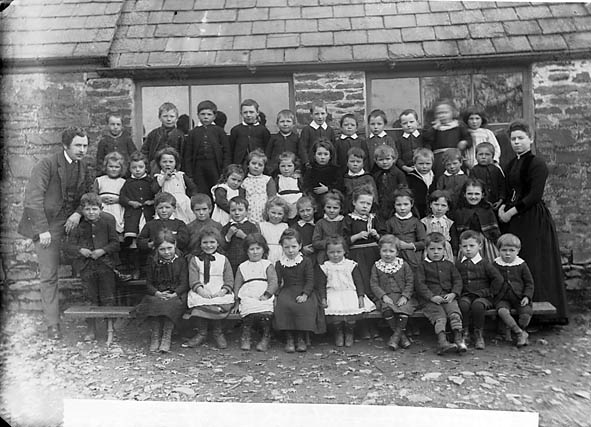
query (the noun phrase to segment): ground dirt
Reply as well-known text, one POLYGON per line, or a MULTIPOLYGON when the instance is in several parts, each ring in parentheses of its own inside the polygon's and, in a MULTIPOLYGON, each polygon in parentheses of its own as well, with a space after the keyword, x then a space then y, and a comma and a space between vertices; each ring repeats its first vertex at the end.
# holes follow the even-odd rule
POLYGON ((5 313, 1 351, 3 365, 0 415, 12 426, 58 426, 62 424, 64 398, 114 399, 185 401, 314 403, 414 406, 525 411, 539 412, 541 426, 591 426, 591 312, 572 313, 568 326, 534 326, 528 347, 519 349, 495 336, 494 329, 487 332, 487 350, 477 351, 472 348, 464 355, 437 356, 434 350, 436 342, 429 326, 422 320, 418 321, 419 333, 410 349, 393 352, 386 347, 384 338, 356 341, 352 348, 335 348, 329 335, 314 338, 307 353, 285 354, 280 337, 275 337, 268 353, 240 351, 238 325, 227 324, 228 350, 219 350, 210 342, 196 350, 181 348, 182 336, 175 335, 171 352, 167 354, 152 354, 147 351, 148 331, 136 322, 118 322, 117 342, 109 348, 105 347, 104 322, 97 343, 80 342, 86 328, 83 320, 67 320, 64 324, 64 340, 54 343, 45 339, 41 314, 35 313, 5 313))

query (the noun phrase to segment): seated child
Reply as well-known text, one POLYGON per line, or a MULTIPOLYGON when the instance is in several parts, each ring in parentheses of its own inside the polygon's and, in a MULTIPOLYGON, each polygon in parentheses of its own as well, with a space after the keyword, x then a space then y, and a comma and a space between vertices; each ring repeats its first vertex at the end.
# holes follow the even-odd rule
POLYGON ((317 254, 316 259, 316 264, 321 265, 326 259, 326 242, 328 237, 343 236, 343 222, 344 216, 341 214, 344 198, 341 192, 337 190, 332 190, 325 194, 323 198, 323 204, 324 216, 315 224, 312 239, 312 247, 317 254))
POLYGON ((436 188, 439 190, 444 190, 450 193, 452 205, 457 206, 463 186, 468 179, 468 177, 461 168, 462 164, 462 155, 459 149, 449 149, 444 153, 442 158, 445 166, 445 172, 438 178, 436 188))
POLYGON ((268 159, 262 150, 257 149, 248 153, 246 161, 248 172, 241 185, 245 190, 245 196, 249 203, 248 210, 248 217, 251 222, 258 223, 263 221, 263 215, 267 201, 271 197, 276 196, 276 189, 275 182, 270 176, 262 174, 268 159))
POLYGON ((318 287, 327 323, 335 325, 335 346, 340 347, 352 347, 354 340, 354 329, 357 318, 364 312, 370 312, 375 309, 375 305, 365 294, 361 276, 356 262, 345 258, 345 239, 341 236, 327 238, 325 248, 328 260, 319 266, 318 287))
POLYGON ((469 337, 469 329, 471 325, 474 329, 475 349, 485 349, 483 333, 486 310, 493 307, 492 298, 500 291, 503 280, 501 275, 488 260, 479 255, 482 248, 482 237, 479 233, 472 230, 466 230, 460 236, 461 257, 456 263, 456 268, 461 274, 463 285, 462 291, 459 301, 459 305, 464 323, 464 338, 469 337))
POLYGON ((188 283, 188 274, 187 261, 176 248, 176 236, 171 231, 164 229, 156 237, 154 244, 156 249, 154 255, 150 257, 146 280, 146 287, 147 295, 145 295, 135 311, 138 318, 147 318, 151 331, 151 337, 149 351, 154 352, 158 351, 166 353, 170 350, 172 332, 175 324, 179 322, 186 308, 187 301, 188 283))
POLYGON ((292 228, 299 232, 302 239, 302 254, 307 257, 309 257, 313 260, 313 264, 316 264, 316 260, 313 256, 315 251, 312 243, 315 226, 314 218, 315 210, 315 204, 314 199, 308 196, 303 196, 297 201, 296 206, 299 219, 293 224, 292 228))
POLYGON ((304 183, 303 188, 305 193, 314 197, 316 201, 317 205, 321 205, 322 197, 331 190, 336 190, 341 191, 342 187, 342 177, 339 173, 339 168, 335 163, 334 148, 333 144, 325 138, 321 138, 312 145, 312 157, 304 175, 304 183))
MULTIPOLYGON (((94 193, 85 193, 80 200, 80 206, 82 214, 82 219, 77 227, 72 230, 68 236, 65 248, 65 252, 74 258, 74 268, 79 272, 82 282, 86 289, 88 297, 93 305, 115 305, 115 291, 116 281, 114 269, 118 262, 119 242, 117 234, 115 220, 112 215, 101 211, 101 201, 98 195, 94 193)), ((87 318, 87 331, 84 337, 84 341, 95 341, 96 327, 95 318, 87 318)))
MULTIPOLYGON (((96 167, 97 177, 106 172, 103 168, 104 166, 104 159, 107 154, 114 152, 121 154, 125 163, 128 164, 130 155, 137 150, 132 138, 130 134, 123 129, 122 121, 122 117, 120 113, 107 113, 107 120, 108 132, 101 137, 97 146, 96 163, 96 167)), ((126 176, 125 171, 122 176, 126 176)))
POLYGON ((221 233, 223 238, 222 247, 230 263, 234 274, 241 263, 247 260, 247 255, 244 247, 243 242, 247 235, 252 233, 259 232, 258 225, 248 221, 247 212, 249 203, 246 199, 240 196, 236 196, 230 200, 230 222, 223 226, 221 233))
POLYGON ((427 234, 434 232, 441 233, 446 238, 445 247, 445 254, 444 258, 455 263, 455 255, 458 251, 458 234, 454 222, 446 216, 451 204, 449 193, 441 190, 435 190, 429 197, 429 215, 421 219, 427 234))
POLYGON ((300 153, 300 143, 298 134, 295 131, 296 120, 293 112, 286 109, 279 112, 277 116, 277 124, 279 132, 271 136, 265 152, 266 155, 269 160, 266 166, 265 172, 267 175, 276 176, 279 172, 280 155, 285 152, 290 152, 296 154, 300 153))
POLYGON ((279 173, 275 179, 277 195, 287 202, 289 206, 289 211, 286 219, 293 220, 297 214, 296 203, 302 195, 303 188, 301 176, 298 176, 296 171, 300 169, 298 160, 295 154, 291 152, 284 152, 279 155, 279 173))
POLYGON ((337 164, 341 169, 342 173, 346 173, 349 154, 349 150, 354 147, 361 149, 364 153, 363 162, 362 166, 369 172, 371 170, 369 167, 369 150, 365 138, 357 134, 358 122, 354 114, 346 114, 341 117, 340 123, 341 129, 341 134, 335 141, 335 148, 337 164))
POLYGON ((310 111, 312 121, 306 126, 302 128, 300 136, 300 147, 299 156, 303 164, 307 168, 311 163, 315 154, 314 144, 320 139, 324 139, 334 145, 336 140, 334 130, 326 122, 328 115, 326 107, 321 101, 316 101, 311 104, 310 111))
POLYGON ((375 165, 373 171, 373 176, 377 189, 377 195, 378 205, 377 214, 384 223, 394 214, 394 192, 401 186, 407 186, 407 180, 405 174, 395 165, 396 159, 396 153, 395 149, 388 145, 382 144, 377 147, 374 154, 375 160, 375 165))
POLYGON ((161 150, 168 147, 173 148, 177 153, 180 152, 184 144, 184 135, 182 131, 176 127, 176 123, 178 116, 178 110, 176 106, 169 102, 165 102, 159 108, 158 113, 162 126, 149 132, 140 150, 148 160, 149 169, 153 174, 160 169, 156 160, 156 154, 161 150))
POLYGON ((260 120, 259 104, 254 99, 246 99, 241 102, 240 111, 242 123, 238 124, 231 129, 229 140, 229 145, 233 153, 232 158, 232 163, 239 164, 244 164, 247 160, 247 155, 255 150, 262 150, 263 155, 270 139, 270 132, 260 120))
POLYGON ((510 330, 515 333, 517 338, 516 343, 517 347, 527 346, 528 342, 528 334, 525 330, 529 324, 533 313, 532 304, 534 289, 533 277, 525 261, 517 255, 521 248, 521 243, 518 237, 512 234, 504 234, 496 241, 501 255, 492 263, 503 277, 503 284, 499 293, 494 298, 495 307, 499 316, 510 330), (516 309, 518 319, 517 323, 511 314, 510 309, 516 309))
POLYGON ((403 132, 395 141, 396 147, 398 154, 398 159, 396 163, 399 169, 400 169, 406 173, 411 173, 414 169, 415 160, 414 155, 415 151, 422 148, 425 148, 425 144, 423 140, 423 136, 419 130, 419 120, 417 112, 412 109, 407 109, 402 112, 399 117, 400 122, 403 132))
POLYGON ((200 250, 200 245, 198 241, 198 237, 202 229, 206 227, 212 227, 221 231, 222 225, 209 217, 212 211, 212 202, 210 197, 206 194, 202 193, 198 193, 191 198, 191 206, 196 219, 187 225, 189 236, 189 242, 187 252, 189 253, 198 254, 200 250))
POLYGON ((414 205, 420 218, 427 216, 428 197, 435 189, 436 184, 432 170, 433 160, 433 152, 425 148, 416 150, 413 157, 415 166, 413 170, 407 174, 408 187, 412 190, 414 197, 414 205))
POLYGON ((279 243, 279 240, 282 234, 288 227, 286 221, 289 208, 287 202, 278 196, 274 196, 267 201, 264 216, 265 221, 259 222, 259 228, 269 247, 268 259, 274 264, 282 256, 282 249, 279 243))
POLYGON ((491 143, 483 142, 476 147, 476 158, 477 164, 474 165, 470 171, 470 177, 478 179, 484 183, 486 195, 486 199, 492 206, 495 211, 501 206, 506 198, 506 192, 505 177, 498 164, 493 163, 493 158, 495 151, 494 147, 491 143))
POLYGON ((274 310, 275 295, 278 290, 277 276, 274 264, 269 261, 266 257, 268 253, 268 246, 263 236, 259 233, 251 233, 244 240, 244 248, 249 258, 239 265, 234 282, 234 292, 236 299, 235 311, 239 313, 242 320, 241 349, 247 351, 251 349, 251 337, 254 324, 258 322, 262 327, 262 337, 256 347, 257 351, 267 351, 271 336, 271 321, 274 310))
POLYGON ((212 219, 224 226, 230 221, 230 213, 229 201, 234 197, 238 196, 245 197, 246 192, 245 189, 241 187, 245 174, 243 169, 240 165, 234 164, 229 164, 224 170, 219 183, 211 188, 211 191, 215 205, 212 215, 212 219))
POLYGON ((376 109, 371 112, 368 117, 368 125, 370 133, 367 143, 369 156, 368 159, 369 171, 374 172, 375 160, 374 154, 376 149, 381 146, 390 146, 396 153, 396 145, 394 140, 384 131, 387 121, 386 115, 383 110, 376 109))
POLYGON ((347 167, 348 171, 343 178, 345 194, 345 212, 351 212, 352 208, 352 196, 355 189, 362 186, 369 186, 373 192, 374 200, 378 193, 373 177, 365 171, 364 166, 366 155, 362 149, 357 147, 352 147, 347 153, 347 167))
POLYGON ((425 244, 426 256, 416 270, 415 289, 424 314, 434 326, 435 333, 438 339, 438 354, 453 352, 463 352, 467 350, 462 334, 462 318, 457 299, 462 292, 462 277, 452 262, 444 259, 446 238, 441 234, 434 232, 427 235, 425 244), (454 344, 448 342, 445 331, 448 320, 454 335, 454 344))
POLYGON ((393 333, 388 342, 388 346, 394 350, 410 347, 411 343, 405 333, 408 317, 413 314, 417 306, 417 301, 413 298, 414 286, 414 280, 412 270, 402 258, 397 257, 398 251, 397 247, 399 243, 395 236, 389 234, 381 237, 379 242, 381 259, 375 262, 372 268, 370 283, 372 291, 376 298, 378 307, 393 333))

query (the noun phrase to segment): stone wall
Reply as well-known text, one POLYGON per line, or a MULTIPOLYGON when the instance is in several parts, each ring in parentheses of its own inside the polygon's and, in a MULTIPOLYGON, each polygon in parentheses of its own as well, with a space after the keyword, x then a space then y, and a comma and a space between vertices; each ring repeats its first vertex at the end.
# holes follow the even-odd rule
POLYGON ((536 151, 548 162, 550 173, 544 198, 554 217, 564 257, 568 289, 589 289, 591 285, 591 220, 589 214, 591 201, 591 60, 564 61, 533 64, 533 82, 534 108, 537 132, 536 139, 536 151))

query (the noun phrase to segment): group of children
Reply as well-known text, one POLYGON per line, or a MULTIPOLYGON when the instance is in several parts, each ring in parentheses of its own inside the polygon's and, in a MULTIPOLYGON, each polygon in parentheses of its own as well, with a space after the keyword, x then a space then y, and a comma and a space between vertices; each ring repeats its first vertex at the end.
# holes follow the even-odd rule
MULTIPOLYGON (((500 317, 516 335, 518 347, 528 344, 526 328, 532 315, 533 281, 526 264, 518 256, 520 243, 516 235, 500 235, 495 212, 504 200, 504 177, 498 163, 499 145, 491 132, 484 128, 484 113, 470 109, 466 118, 469 127, 454 119, 454 106, 449 100, 435 106, 435 125, 422 135, 416 111, 406 109, 399 117, 403 133, 395 141, 385 132, 386 114, 374 109, 368 117, 369 139, 357 134, 358 122, 352 113, 342 116, 340 136, 326 123, 327 111, 323 104, 311 105, 312 122, 297 136, 294 113, 285 109, 277 115, 278 134, 271 136, 258 119, 258 103, 246 99, 241 106, 242 123, 233 128, 229 137, 215 124, 217 106, 209 100, 198 104, 199 125, 181 139, 175 126, 176 108, 167 102, 158 111, 163 126, 150 132, 141 150, 132 152, 118 116, 109 116, 109 135, 100 141, 96 159, 105 174, 95 180, 95 194, 86 194, 81 203, 83 226, 69 236, 68 250, 82 261, 81 278, 96 288, 94 302, 106 304, 113 301, 114 285, 103 292, 97 278, 117 274, 119 243, 125 250, 135 278, 139 277, 144 255, 149 257, 145 271, 148 294, 136 308, 138 316, 148 318, 152 332, 150 351, 169 351, 172 331, 181 318, 198 317, 198 334, 182 345, 193 348, 205 342, 209 328, 219 348, 227 347, 221 320, 233 311, 242 317, 241 349, 249 350, 255 324, 263 331, 256 347, 261 352, 268 348, 272 328, 285 333, 286 352, 307 351, 307 333, 324 333, 327 323, 333 327, 336 346, 352 346, 354 325, 365 313, 378 309, 393 332, 388 344, 394 350, 412 345, 405 332, 408 319, 419 306, 434 326, 441 353, 466 350, 465 341, 473 328, 475 349, 484 349, 483 331, 485 310, 495 307, 500 317), (448 320, 455 337, 448 343, 445 333, 448 320), (97 250, 99 229, 106 246, 97 250), (515 321, 509 310, 516 308, 519 320, 515 321)), ((374 329, 365 319, 360 324, 363 335, 371 335, 374 329)), ((86 339, 94 339, 94 324, 90 321, 86 339)))

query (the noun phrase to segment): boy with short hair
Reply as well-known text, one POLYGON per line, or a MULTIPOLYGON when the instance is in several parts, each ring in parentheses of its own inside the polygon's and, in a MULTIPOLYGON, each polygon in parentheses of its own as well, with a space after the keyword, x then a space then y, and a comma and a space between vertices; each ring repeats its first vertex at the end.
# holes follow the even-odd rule
POLYGON ((375 201, 378 193, 375 182, 372 176, 364 170, 364 163, 366 159, 366 154, 361 148, 353 147, 348 150, 347 155, 347 168, 348 170, 344 177, 345 199, 345 205, 344 209, 345 213, 351 212, 352 210, 353 193, 356 188, 365 185, 369 186, 373 192, 375 201))
POLYGON ((96 158, 96 177, 100 176, 104 174, 103 167, 104 159, 107 154, 113 152, 117 152, 121 154, 128 165, 130 156, 137 149, 129 133, 123 129, 122 121, 122 117, 120 113, 109 113, 107 116, 107 124, 108 132, 101 137, 98 144, 96 158))
POLYGON ((299 153, 300 147, 300 143, 298 135, 294 132, 295 126, 295 114, 291 111, 286 109, 280 111, 277 116, 277 124, 279 132, 271 136, 265 153, 268 159, 268 162, 265 169, 265 174, 273 176, 277 175, 279 171, 279 155, 285 152, 291 152, 295 154, 299 153))
POLYGON ((385 130, 385 127, 387 123, 387 118, 385 112, 379 109, 376 109, 371 112, 368 117, 368 125, 370 133, 367 143, 369 152, 369 163, 370 171, 373 172, 375 168, 375 151, 379 146, 386 145, 396 150, 396 145, 394 139, 387 134, 385 130))
POLYGON ((412 109, 406 109, 399 116, 401 126, 403 130, 402 134, 395 141, 399 157, 397 161, 397 166, 406 173, 412 172, 414 163, 414 154, 415 150, 425 147, 423 139, 423 136, 419 130, 419 121, 417 112, 412 109))
POLYGON ((202 193, 198 193, 191 197, 191 207, 196 219, 188 224, 189 240, 188 251, 189 253, 198 254, 201 248, 200 247, 199 234, 203 228, 208 227, 214 228, 221 232, 222 225, 210 218, 213 208, 212 199, 206 194, 202 193))
POLYGON ((178 110, 176 106, 169 102, 165 102, 159 107, 158 116, 163 125, 151 131, 147 136, 145 141, 140 150, 147 158, 150 167, 150 171, 152 175, 160 170, 155 161, 156 153, 167 147, 171 147, 180 152, 184 144, 184 135, 182 131, 176 127, 178 115, 178 110))
POLYGON ((423 312, 433 325, 438 339, 438 354, 453 352, 465 352, 467 348, 462 337, 462 320, 461 313, 457 300, 462 292, 462 282, 461 275, 451 261, 444 259, 446 238, 440 233, 434 232, 426 235, 425 246, 426 257, 416 268, 415 289, 423 307, 423 312), (454 335, 454 344, 448 342, 445 331, 448 320, 454 335))
POLYGON ((199 193, 207 193, 218 181, 223 170, 230 162, 230 148, 227 136, 223 130, 214 123, 217 116, 217 105, 208 99, 197 104, 197 108, 200 124, 190 131, 185 146, 182 162, 184 171, 193 181, 197 185, 199 193))
POLYGON ((503 283, 503 278, 497 269, 486 259, 481 256, 483 238, 481 234, 472 230, 466 230, 460 236, 460 251, 461 256, 456 263, 456 267, 460 273, 463 284, 462 293, 459 301, 459 305, 464 321, 464 338, 469 337, 470 318, 474 329, 475 343, 475 349, 485 349, 483 334, 486 310, 493 307, 492 298, 499 293, 503 283))
POLYGON ((240 106, 240 110, 242 122, 231 129, 229 140, 229 144, 232 155, 232 163, 243 165, 248 154, 258 148, 265 152, 270 138, 270 133, 266 127, 259 122, 259 105, 254 99, 244 99, 240 106))
POLYGON ((444 153, 442 158, 445 168, 444 173, 438 178, 436 186, 437 189, 446 191, 450 194, 452 203, 454 209, 458 207, 458 202, 461 196, 461 191, 468 178, 468 177, 461 168, 462 166, 463 158, 459 149, 455 148, 451 148, 444 153))
POLYGON ((375 148, 374 153, 375 164, 373 172, 373 176, 377 190, 377 199, 378 205, 377 214, 380 219, 385 222, 392 217, 394 210, 394 202, 395 200, 394 193, 401 185, 406 186, 407 180, 405 175, 395 164, 398 155, 392 146, 385 144, 380 144, 375 148))
POLYGON ((230 200, 230 221, 222 227, 221 234, 224 239, 222 246, 231 265, 234 274, 236 274, 237 269, 240 264, 248 259, 246 251, 243 242, 247 235, 259 231, 258 226, 248 220, 248 210, 249 204, 247 199, 237 195, 230 200))
POLYGON ((432 170, 434 158, 433 152, 426 148, 420 148, 415 151, 413 158, 414 167, 407 175, 407 180, 409 188, 413 191, 414 197, 414 206, 418 213, 418 217, 422 218, 427 215, 428 199, 429 195, 436 189, 436 183, 434 178, 434 174, 432 170))
POLYGON ((308 167, 314 156, 311 152, 314 143, 321 138, 326 138, 334 145, 336 141, 336 137, 334 129, 327 124, 328 113, 325 104, 320 101, 314 101, 310 107, 310 112, 312 119, 310 123, 302 128, 300 135, 300 148, 299 155, 304 166, 308 167))
MULTIPOLYGON (((82 218, 78 226, 70 232, 67 241, 65 251, 74 258, 74 267, 79 272, 83 284, 86 288, 88 297, 93 305, 106 306, 115 305, 115 291, 116 281, 114 269, 118 262, 119 242, 115 219, 112 215, 101 210, 102 203, 99 196, 95 193, 85 193, 80 200, 80 206, 82 213, 82 218)), ((94 341, 96 333, 95 318, 88 318, 87 323, 87 331, 84 337, 84 341, 94 341)))

